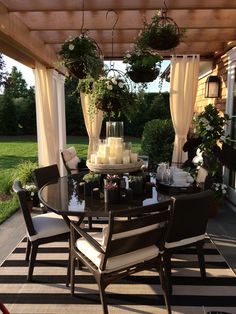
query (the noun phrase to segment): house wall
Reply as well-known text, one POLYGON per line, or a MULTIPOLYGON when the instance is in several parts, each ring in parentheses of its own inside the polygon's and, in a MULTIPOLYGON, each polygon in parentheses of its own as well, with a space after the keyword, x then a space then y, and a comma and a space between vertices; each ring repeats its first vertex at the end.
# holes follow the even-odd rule
POLYGON ((213 61, 212 72, 205 73, 207 74, 203 76, 202 75, 200 79, 199 80, 197 92, 196 101, 194 108, 194 112, 198 113, 203 111, 205 106, 211 103, 215 105, 218 109, 224 112, 226 107, 227 84, 227 76, 228 58, 226 54, 218 58, 213 61), (207 78, 212 75, 216 75, 220 77, 221 79, 221 90, 220 97, 218 98, 205 98, 205 85, 207 78))

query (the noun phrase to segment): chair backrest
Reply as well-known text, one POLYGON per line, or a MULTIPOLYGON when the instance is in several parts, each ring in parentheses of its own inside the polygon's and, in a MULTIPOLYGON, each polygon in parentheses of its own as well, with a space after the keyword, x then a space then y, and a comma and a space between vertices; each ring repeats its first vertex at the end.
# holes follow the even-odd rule
POLYGON ((106 248, 106 251, 103 257, 101 265, 101 270, 106 269, 106 262, 108 258, 128 253, 155 245, 162 250, 164 246, 165 234, 167 228, 167 224, 170 218, 170 200, 165 202, 151 205, 134 209, 110 212, 109 218, 109 222, 105 239, 104 244, 106 248))
POLYGON ((65 160, 63 152, 61 150, 61 155, 63 163, 66 169, 68 174, 71 174, 72 172, 71 168, 68 166, 66 161, 65 160))
POLYGON ((36 234, 36 232, 33 225, 32 219, 29 208, 28 209, 27 198, 27 193, 22 187, 22 185, 20 181, 16 180, 13 184, 13 191, 17 194, 21 210, 22 210, 23 215, 26 226, 29 236, 32 236, 36 234))
POLYGON ((53 180, 55 180, 59 178, 60 176, 59 170, 57 164, 52 164, 54 165, 44 166, 46 167, 36 168, 33 172, 33 174, 35 179, 35 183, 38 189, 39 189, 47 183, 53 180))
POLYGON ((167 241, 166 247, 171 247, 170 243, 175 243, 177 246, 184 245, 184 239, 192 239, 192 243, 203 238, 205 234, 209 215, 209 210, 212 203, 213 197, 213 192, 210 190, 192 194, 183 195, 179 195, 172 198, 172 214, 170 223, 168 229, 167 237, 166 241, 167 241), (183 242, 176 243, 181 240, 183 242))

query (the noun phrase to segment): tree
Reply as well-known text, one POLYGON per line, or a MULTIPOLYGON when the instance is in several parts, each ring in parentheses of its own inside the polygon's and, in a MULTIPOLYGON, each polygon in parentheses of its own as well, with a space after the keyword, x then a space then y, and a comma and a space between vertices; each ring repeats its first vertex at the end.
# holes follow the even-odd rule
POLYGON ((5 63, 4 61, 3 56, 0 52, 0 92, 3 86, 4 87, 6 82, 7 76, 7 72, 5 70, 5 63))
POLYGON ((6 80, 4 93, 6 93, 12 97, 12 98, 27 97, 29 92, 29 91, 27 88, 27 84, 25 80, 24 80, 21 72, 14 66, 13 65, 11 73, 9 75, 6 80))
POLYGON ((17 121, 15 108, 13 100, 10 95, 6 94, 4 94, 0 99, 0 134, 3 135, 16 135, 17 131, 17 121))
POLYGON ((77 81, 70 80, 66 80, 65 85, 65 99, 66 115, 67 135, 87 135, 87 134, 85 126, 79 94, 75 92, 77 83, 77 81))

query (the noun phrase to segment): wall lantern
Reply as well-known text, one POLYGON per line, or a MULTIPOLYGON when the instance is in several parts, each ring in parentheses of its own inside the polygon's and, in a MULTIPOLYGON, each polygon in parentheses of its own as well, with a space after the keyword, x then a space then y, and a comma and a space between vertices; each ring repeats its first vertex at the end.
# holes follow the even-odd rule
POLYGON ((205 86, 205 98, 216 98, 220 97, 220 91, 221 81, 220 77, 216 76, 209 76, 206 81, 205 86))

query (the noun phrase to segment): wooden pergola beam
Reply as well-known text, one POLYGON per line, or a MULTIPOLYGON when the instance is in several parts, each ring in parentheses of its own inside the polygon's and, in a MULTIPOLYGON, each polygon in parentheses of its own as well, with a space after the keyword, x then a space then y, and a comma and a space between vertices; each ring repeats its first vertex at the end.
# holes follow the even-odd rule
POLYGON ((32 68, 34 68, 35 59, 43 64, 47 67, 51 67, 57 61, 57 57, 55 51, 49 45, 45 45, 42 40, 34 35, 21 21, 16 15, 9 14, 8 10, 0 2, 0 14, 1 18, 0 27, 0 51, 32 68))

